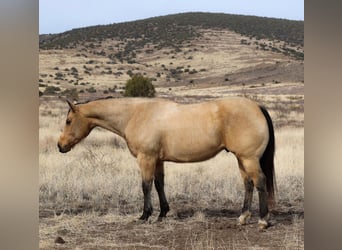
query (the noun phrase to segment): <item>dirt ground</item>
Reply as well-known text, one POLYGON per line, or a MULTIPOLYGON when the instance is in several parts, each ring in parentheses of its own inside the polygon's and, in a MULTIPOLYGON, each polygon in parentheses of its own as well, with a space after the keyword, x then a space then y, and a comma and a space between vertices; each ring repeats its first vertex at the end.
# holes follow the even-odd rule
POLYGON ((42 230, 40 230, 40 249, 304 249, 304 213, 303 202, 299 201, 277 204, 271 212, 271 225, 267 230, 259 231, 257 226, 258 214, 257 208, 253 209, 252 216, 248 224, 244 226, 237 226, 237 218, 240 212, 240 208, 231 206, 223 207, 215 207, 214 203, 208 207, 200 206, 185 201, 175 204, 171 204, 171 210, 166 218, 161 222, 157 222, 158 210, 157 207, 148 222, 138 221, 139 213, 126 214, 122 211, 102 212, 80 211, 72 213, 49 213, 43 209, 40 210, 40 223, 42 230), (62 238, 65 243, 56 243, 58 237, 62 238))

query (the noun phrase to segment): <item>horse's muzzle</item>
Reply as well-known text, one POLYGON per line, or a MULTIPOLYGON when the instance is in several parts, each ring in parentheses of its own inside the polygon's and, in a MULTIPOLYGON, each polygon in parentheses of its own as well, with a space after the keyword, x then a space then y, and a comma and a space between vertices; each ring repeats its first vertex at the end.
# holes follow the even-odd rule
POLYGON ((67 146, 62 147, 59 142, 57 145, 60 153, 66 153, 70 151, 70 147, 65 147, 67 146))

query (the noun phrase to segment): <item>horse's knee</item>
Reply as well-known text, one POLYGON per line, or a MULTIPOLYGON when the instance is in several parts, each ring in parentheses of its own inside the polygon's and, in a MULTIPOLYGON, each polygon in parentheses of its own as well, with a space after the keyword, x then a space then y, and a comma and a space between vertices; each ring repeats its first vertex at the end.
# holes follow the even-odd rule
POLYGON ((147 181, 143 180, 142 183, 142 188, 144 195, 149 195, 151 191, 152 187, 152 181, 147 181))

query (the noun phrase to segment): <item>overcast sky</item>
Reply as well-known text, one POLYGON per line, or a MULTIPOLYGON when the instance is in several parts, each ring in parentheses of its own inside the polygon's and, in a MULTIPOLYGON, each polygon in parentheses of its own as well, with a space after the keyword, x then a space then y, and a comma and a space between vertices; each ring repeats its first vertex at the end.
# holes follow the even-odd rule
POLYGON ((117 23, 142 19, 157 16, 188 12, 208 12, 234 14, 249 15, 268 17, 283 18, 293 20, 304 20, 304 0, 227 0, 92 0, 39 0, 39 34, 58 33, 77 28, 89 26, 117 23))

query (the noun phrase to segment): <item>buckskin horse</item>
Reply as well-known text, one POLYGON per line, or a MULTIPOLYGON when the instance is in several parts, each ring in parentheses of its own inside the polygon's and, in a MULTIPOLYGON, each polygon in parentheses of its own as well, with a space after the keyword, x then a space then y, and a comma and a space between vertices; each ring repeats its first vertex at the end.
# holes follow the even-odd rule
POLYGON ((209 159, 222 150, 233 153, 236 157, 245 188, 245 195, 241 214, 237 220, 240 225, 246 224, 249 219, 254 187, 256 187, 259 197, 259 217, 258 224, 260 229, 268 228, 269 222, 269 205, 273 204, 275 187, 274 170, 274 158, 275 144, 273 124, 269 114, 264 107, 251 100, 240 97, 233 97, 192 104, 182 104, 163 99, 153 98, 131 98, 101 99, 84 103, 74 104, 68 101, 69 109, 64 129, 58 141, 58 148, 61 153, 65 153, 82 140, 97 126, 108 130, 124 138, 131 153, 136 158, 141 171, 144 206, 140 220, 147 220, 152 213, 151 192, 153 181, 158 194, 160 205, 159 221, 169 212, 169 206, 164 191, 164 161, 181 162, 197 162, 209 159))

